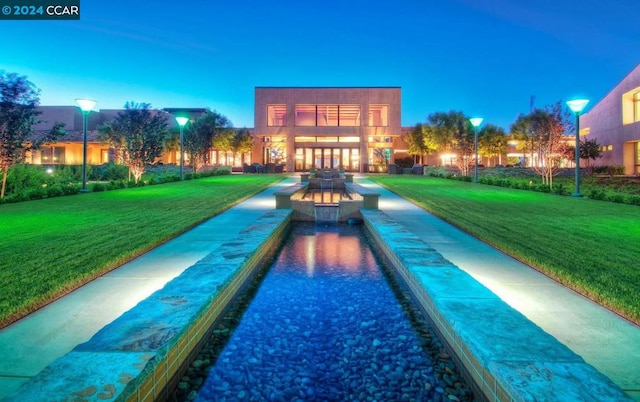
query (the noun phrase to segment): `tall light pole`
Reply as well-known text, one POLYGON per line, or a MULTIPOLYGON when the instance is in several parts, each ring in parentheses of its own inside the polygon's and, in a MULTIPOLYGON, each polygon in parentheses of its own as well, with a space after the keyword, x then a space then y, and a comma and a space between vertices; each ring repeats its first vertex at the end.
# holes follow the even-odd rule
POLYGON ((580 120, 579 118, 582 111, 589 101, 588 99, 577 99, 575 100, 571 100, 566 102, 570 109, 574 112, 576 117, 575 140, 575 182, 574 193, 571 195, 574 197, 582 197, 580 190, 580 132, 580 120))
POLYGON ((185 125, 188 121, 189 119, 186 117, 177 116, 176 120, 180 128, 180 180, 183 180, 183 155, 184 157, 183 150, 183 129, 185 125))
POLYGON ((482 122, 484 118, 477 117, 469 119, 474 128, 474 151, 475 155, 474 172, 474 177, 473 182, 476 183, 478 182, 478 128, 482 122))
POLYGON ((97 102, 93 100, 85 99, 76 99, 76 102, 79 106, 83 114, 83 154, 82 177, 82 185, 81 192, 87 192, 87 127, 88 115, 96 104, 97 102))

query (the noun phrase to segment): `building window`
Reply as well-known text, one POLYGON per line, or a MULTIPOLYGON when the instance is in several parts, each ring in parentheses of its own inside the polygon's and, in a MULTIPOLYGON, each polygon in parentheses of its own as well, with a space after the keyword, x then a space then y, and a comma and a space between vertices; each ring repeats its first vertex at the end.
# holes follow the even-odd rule
POLYGON ((360 126, 360 105, 339 105, 339 126, 360 126))
POLYGON ((640 86, 627 92, 622 95, 622 124, 625 125, 632 124, 640 121, 640 86))
POLYGON ((369 126, 376 127, 388 127, 388 105, 377 105, 371 104, 373 105, 369 105, 369 112, 368 114, 369 126))
POLYGON ((316 105, 295 105, 295 126, 316 126, 316 105))
POLYGON ((317 105, 317 126, 338 126, 338 109, 339 109, 338 105, 317 105))
POLYGON ((295 105, 295 126, 301 127, 318 126, 360 126, 360 113, 361 109, 360 105, 295 105))
POLYGON ((41 163, 46 165, 51 164, 65 164, 65 147, 60 147, 50 146, 48 147, 43 147, 40 152, 41 152, 41 163))
POLYGON ((267 126, 280 127, 287 125, 286 114, 286 105, 267 105, 267 126))

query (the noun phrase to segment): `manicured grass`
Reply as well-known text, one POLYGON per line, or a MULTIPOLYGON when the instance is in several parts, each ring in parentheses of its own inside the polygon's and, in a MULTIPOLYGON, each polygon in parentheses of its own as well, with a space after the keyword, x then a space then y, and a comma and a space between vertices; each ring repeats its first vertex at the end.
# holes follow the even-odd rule
POLYGON ((635 322, 640 324, 640 207, 615 203, 511 189, 422 176, 371 176, 373 181, 410 200, 432 213, 537 269, 635 322))
POLYGON ((0 328, 22 316, 177 235, 281 180, 283 175, 228 175, 145 187, 69 196, 11 204, 0 205, 0 328))

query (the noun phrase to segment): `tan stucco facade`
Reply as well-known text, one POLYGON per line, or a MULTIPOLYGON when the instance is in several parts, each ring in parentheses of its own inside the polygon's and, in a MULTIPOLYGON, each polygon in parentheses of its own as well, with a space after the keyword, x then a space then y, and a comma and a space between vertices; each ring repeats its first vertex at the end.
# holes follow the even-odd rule
MULTIPOLYGON (((401 136, 401 88, 397 87, 255 87, 254 135, 257 142, 253 157, 254 161, 260 163, 276 162, 285 164, 287 171, 305 171, 311 168, 343 168, 348 171, 366 171, 369 165, 374 163, 374 149, 386 150, 387 162, 393 162, 393 140, 401 136), (274 117, 273 109, 277 109, 278 117, 274 117), (303 113, 308 115, 304 120, 303 113)), ((380 150, 376 155, 385 155, 380 150)))
POLYGON ((602 145, 603 151, 602 157, 596 161, 597 165, 613 165, 624 166, 626 174, 640 174, 640 124, 640 65, 638 65, 601 100, 586 113, 580 117, 580 129, 581 135, 585 135, 587 139, 596 139, 598 143, 602 145))

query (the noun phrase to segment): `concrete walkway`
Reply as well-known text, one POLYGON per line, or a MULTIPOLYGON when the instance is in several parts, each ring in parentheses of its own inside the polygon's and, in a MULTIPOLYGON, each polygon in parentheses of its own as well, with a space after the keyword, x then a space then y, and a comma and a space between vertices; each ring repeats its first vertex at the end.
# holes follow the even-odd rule
POLYGON ((238 236, 239 232, 252 224, 268 211, 275 208, 274 192, 300 179, 291 177, 283 181, 149 252, 48 305, 0 331, 0 400, 14 391, 24 382, 35 375, 58 358, 66 354, 78 345, 87 341, 102 328, 129 310, 225 242, 238 236))
POLYGON ((551 279, 423 210, 415 205, 363 178, 356 178, 357 183, 380 192, 379 208, 454 264, 466 272, 510 305, 557 339, 613 381, 633 398, 640 401, 640 328, 617 315, 561 285, 551 279))

